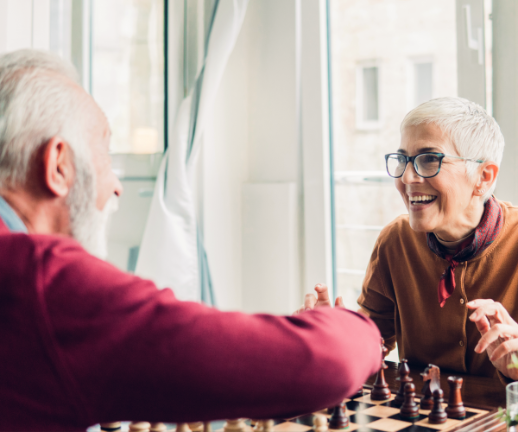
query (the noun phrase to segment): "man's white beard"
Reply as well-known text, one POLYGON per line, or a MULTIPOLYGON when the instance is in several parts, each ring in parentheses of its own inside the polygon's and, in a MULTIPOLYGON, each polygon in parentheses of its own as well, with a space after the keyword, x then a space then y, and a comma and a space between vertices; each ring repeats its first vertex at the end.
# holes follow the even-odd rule
POLYGON ((107 235, 106 231, 110 215, 118 209, 118 198, 113 194, 106 204, 103 210, 99 211, 96 207, 96 201, 95 180, 91 168, 76 162, 76 178, 69 195, 68 200, 70 212, 70 220, 72 235, 88 252, 102 259, 106 259, 107 255, 107 235))

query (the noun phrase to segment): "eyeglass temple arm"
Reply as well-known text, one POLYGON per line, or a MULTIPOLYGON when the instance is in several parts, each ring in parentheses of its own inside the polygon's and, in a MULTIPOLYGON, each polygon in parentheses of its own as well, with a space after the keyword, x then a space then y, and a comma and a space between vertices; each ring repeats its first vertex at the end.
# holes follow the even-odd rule
POLYGON ((468 158, 458 157, 460 156, 447 155, 443 155, 445 156, 459 159, 464 160, 471 161, 479 163, 483 163, 484 161, 479 159, 477 160, 468 158))

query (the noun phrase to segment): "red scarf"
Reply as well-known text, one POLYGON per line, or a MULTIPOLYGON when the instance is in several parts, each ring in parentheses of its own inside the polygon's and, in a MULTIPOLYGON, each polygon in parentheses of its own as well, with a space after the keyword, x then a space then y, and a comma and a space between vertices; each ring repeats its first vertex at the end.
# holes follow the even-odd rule
POLYGON ((474 235, 461 244, 455 255, 450 255, 439 242, 433 233, 427 233, 427 237, 428 245, 431 251, 441 258, 447 260, 449 265, 440 278, 438 289, 438 298, 440 307, 443 307, 446 301, 451 295, 455 288, 455 268, 461 263, 467 261, 483 252, 486 248, 490 246, 499 234, 503 223, 501 207, 493 196, 486 202, 484 213, 480 222, 475 230, 474 235))

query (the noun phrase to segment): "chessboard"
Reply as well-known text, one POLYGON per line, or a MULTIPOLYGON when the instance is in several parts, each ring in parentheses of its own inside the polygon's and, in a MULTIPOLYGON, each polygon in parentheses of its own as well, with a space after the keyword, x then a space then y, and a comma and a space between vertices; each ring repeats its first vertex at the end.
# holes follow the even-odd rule
MULTIPOLYGON (((430 424, 428 420, 429 410, 419 410, 419 417, 414 420, 405 419, 400 416, 400 408, 392 407, 393 395, 386 401, 375 401, 370 398, 370 388, 363 388, 363 395, 358 395, 350 399, 345 399, 349 421, 348 427, 343 429, 328 429, 329 432, 337 431, 348 432, 436 432, 440 431, 475 432, 484 432, 502 430, 503 422, 498 416, 496 409, 487 409, 472 407, 465 405, 466 411, 466 417, 462 420, 448 418, 444 424, 430 424)), ((315 417, 324 415, 328 420, 332 415, 326 410, 288 419, 273 420, 273 426, 269 431, 274 432, 319 432, 314 425, 315 417)), ((225 432, 225 421, 216 421, 199 427, 199 431, 225 432)), ((196 428, 189 428, 186 424, 181 426, 172 424, 165 424, 159 429, 154 430, 169 431, 196 432, 196 428)), ((245 420, 244 432, 255 432, 254 422, 250 420, 245 420)), ((115 428, 109 430, 113 431, 128 430, 123 423, 121 429, 115 428)), ((137 430, 129 427, 130 431, 137 430)), ((415 398, 417 403, 419 398, 415 398)), ((448 406, 444 402, 444 407, 448 406)))

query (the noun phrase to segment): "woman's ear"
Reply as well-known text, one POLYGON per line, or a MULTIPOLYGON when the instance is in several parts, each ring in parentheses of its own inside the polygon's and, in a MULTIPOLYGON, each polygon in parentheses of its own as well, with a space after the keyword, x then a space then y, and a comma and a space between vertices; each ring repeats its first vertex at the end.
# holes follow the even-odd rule
POLYGON ((72 151, 68 144, 63 138, 57 136, 52 138, 45 144, 45 148, 43 154, 43 166, 44 181, 47 188, 55 197, 66 197, 73 182, 75 174, 72 151))
POLYGON ((478 180, 475 186, 474 194, 479 196, 483 196, 493 185, 496 180, 499 171, 499 167, 493 162, 484 162, 478 176, 478 180))

